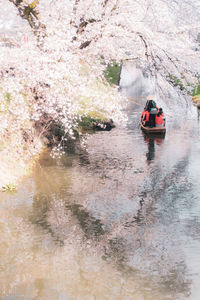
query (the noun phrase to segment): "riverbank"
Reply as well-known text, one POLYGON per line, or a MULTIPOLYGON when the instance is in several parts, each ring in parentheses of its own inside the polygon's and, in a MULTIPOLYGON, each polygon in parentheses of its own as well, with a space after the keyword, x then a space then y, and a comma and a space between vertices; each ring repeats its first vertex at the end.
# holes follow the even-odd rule
MULTIPOLYGON (((17 189, 19 184, 21 183, 24 177, 31 174, 32 170, 34 166, 44 149, 48 148, 48 141, 43 135, 41 139, 35 131, 33 126, 25 129, 20 127, 18 132, 14 132, 8 129, 6 131, 7 137, 1 138, 0 149, 0 159, 1 163, 0 168, 0 190, 7 191, 13 191, 17 189)), ((103 120, 98 119, 98 123, 95 122, 95 119, 87 119, 87 123, 84 119, 79 128, 80 132, 86 133, 89 132, 93 132, 96 130, 110 130, 114 126, 111 121, 104 122, 103 120)), ((57 139, 54 144, 52 143, 50 149, 58 148, 58 144, 57 139)), ((11 121, 9 125, 13 126, 14 122, 11 121)), ((53 136, 50 137, 53 139, 53 136)))
MULTIPOLYGON (((24 58, 28 52, 23 53, 16 49, 10 49, 7 54, 10 58, 2 68, 0 90, 0 158, 1 162, 0 173, 0 189, 9 190, 14 190, 23 177, 30 173, 34 164, 41 152, 45 147, 49 147, 57 154, 61 154, 67 150, 68 142, 79 139, 86 133, 90 133, 101 130, 110 130, 121 122, 125 122, 126 118, 124 113, 122 113, 122 108, 126 101, 119 92, 117 86, 106 83, 104 78, 93 77, 92 69, 87 62, 78 61, 75 68, 81 70, 79 77, 80 85, 76 85, 75 81, 71 80, 59 73, 59 78, 55 78, 53 71, 48 78, 43 77, 35 78, 36 74, 29 72, 24 72, 22 66, 18 64, 20 54, 24 58), (17 51, 18 57, 17 62, 14 57, 17 51)), ((60 68, 60 63, 55 61, 52 68, 60 68)), ((28 69, 28 62, 26 66, 28 69)))

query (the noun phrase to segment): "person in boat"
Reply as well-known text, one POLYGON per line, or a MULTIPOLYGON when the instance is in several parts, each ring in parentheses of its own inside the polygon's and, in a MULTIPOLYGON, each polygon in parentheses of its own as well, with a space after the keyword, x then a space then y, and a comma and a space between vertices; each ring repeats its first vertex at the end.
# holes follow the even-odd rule
POLYGON ((154 97, 151 95, 150 95, 147 97, 146 108, 149 113, 148 115, 147 113, 146 119, 148 120, 145 124, 145 126, 154 127, 155 127, 155 118, 158 111, 158 108, 155 101, 154 102, 154 97))
POLYGON ((148 99, 149 95, 147 98, 147 101, 143 110, 141 114, 141 121, 143 121, 145 114, 147 110, 152 104, 148 102, 150 101, 148 99))
POLYGON ((145 105, 146 109, 154 108, 155 106, 158 110, 158 108, 154 99, 155 99, 153 95, 148 95, 146 99, 147 99, 146 106, 145 105))
POLYGON ((165 125, 165 119, 162 108, 159 108, 159 110, 155 118, 155 126, 158 127, 164 127, 165 125))
POLYGON ((158 111, 156 107, 151 107, 153 108, 149 108, 145 111, 144 111, 143 115, 143 119, 142 119, 144 126, 155 127, 155 121, 156 115, 158 111))
POLYGON ((147 100, 146 107, 148 109, 155 108, 156 106, 156 104, 154 100, 147 100))
POLYGON ((149 127, 155 127, 156 126, 155 123, 155 119, 158 111, 156 107, 152 107, 150 110, 149 119, 149 127))

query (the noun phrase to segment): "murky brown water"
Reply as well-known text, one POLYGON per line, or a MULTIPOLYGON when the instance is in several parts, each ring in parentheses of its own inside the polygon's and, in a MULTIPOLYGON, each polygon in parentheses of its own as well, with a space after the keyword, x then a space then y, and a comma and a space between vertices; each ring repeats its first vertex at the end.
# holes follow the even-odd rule
POLYGON ((177 126, 169 117, 166 138, 149 138, 143 135, 138 127, 139 114, 137 108, 130 106, 129 122, 125 129, 115 129, 109 132, 101 132, 88 136, 88 147, 84 150, 77 149, 74 153, 65 155, 61 160, 54 160, 46 152, 42 157, 33 175, 24 182, 17 193, 11 194, 1 193, 0 210, 0 299, 6 300, 17 299, 43 299, 47 300, 86 299, 119 299, 132 300, 199 299, 200 265, 200 189, 199 185, 200 169, 199 155, 200 151, 199 125, 196 111, 193 109, 187 121, 180 121, 177 126))

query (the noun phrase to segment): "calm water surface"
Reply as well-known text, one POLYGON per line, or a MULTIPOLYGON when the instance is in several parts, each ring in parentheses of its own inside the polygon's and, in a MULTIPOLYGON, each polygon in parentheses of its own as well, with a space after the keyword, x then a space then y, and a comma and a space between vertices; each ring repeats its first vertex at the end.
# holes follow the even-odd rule
POLYGON ((128 125, 124 128, 116 128, 109 132, 101 132, 88 136, 86 149, 82 149, 78 146, 60 160, 52 159, 47 152, 43 154, 32 176, 24 181, 18 192, 13 194, 0 193, 0 299, 7 300, 16 299, 75 300, 106 299, 145 300, 186 299, 199 300, 200 288, 200 187, 199 183, 200 173, 200 162, 199 158, 200 148, 198 115, 194 107, 177 123, 168 116, 167 123, 167 132, 165 137, 145 137, 138 127, 139 109, 130 104, 128 125))

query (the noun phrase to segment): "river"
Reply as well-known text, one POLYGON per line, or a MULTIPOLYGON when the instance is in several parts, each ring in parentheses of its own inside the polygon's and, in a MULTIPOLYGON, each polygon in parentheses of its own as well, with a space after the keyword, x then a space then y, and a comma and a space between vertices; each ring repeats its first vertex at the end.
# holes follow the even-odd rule
POLYGON ((189 107, 187 113, 175 118, 167 116, 167 131, 165 137, 150 138, 143 135, 138 125, 141 107, 130 101, 128 109, 128 123, 121 128, 117 127, 109 132, 100 132, 88 135, 85 148, 77 146, 60 159, 52 159, 47 151, 41 157, 32 175, 23 182, 16 193, 0 193, 0 300, 18 299, 73 300, 107 299, 142 300, 188 299, 198 300, 200 291, 200 195, 200 165, 199 161, 200 145, 199 115, 194 107, 189 107))

